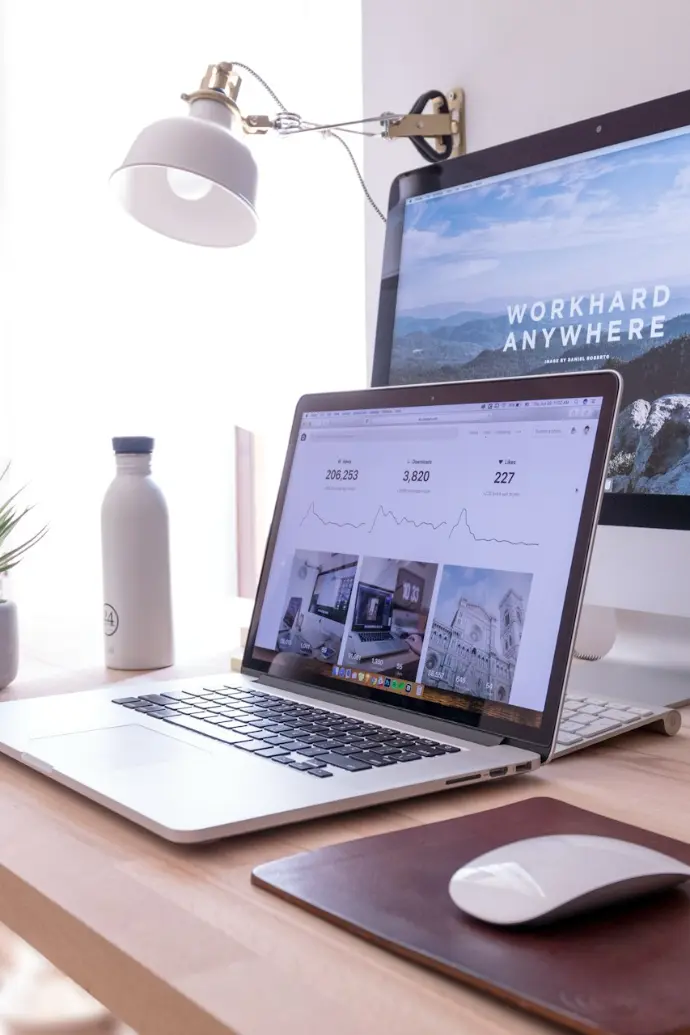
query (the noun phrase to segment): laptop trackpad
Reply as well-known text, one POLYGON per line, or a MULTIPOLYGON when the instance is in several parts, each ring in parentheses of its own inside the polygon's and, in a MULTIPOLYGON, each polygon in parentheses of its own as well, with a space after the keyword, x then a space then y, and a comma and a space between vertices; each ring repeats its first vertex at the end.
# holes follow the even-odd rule
POLYGON ((173 762, 177 764, 208 754, 202 747, 197 747, 162 733, 137 725, 123 725, 60 735, 32 739, 28 753, 48 762, 56 769, 73 771, 85 765, 91 770, 100 769, 111 770, 173 762))

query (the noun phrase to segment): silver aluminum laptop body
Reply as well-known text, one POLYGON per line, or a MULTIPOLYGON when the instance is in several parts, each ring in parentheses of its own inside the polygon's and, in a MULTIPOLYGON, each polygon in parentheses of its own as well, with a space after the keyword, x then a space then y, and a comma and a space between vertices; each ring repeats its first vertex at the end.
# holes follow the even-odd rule
POLYGON ((470 383, 398 387, 306 397, 297 408, 241 674, 180 680, 138 679, 92 691, 4 703, 0 710, 0 751, 172 841, 202 841, 531 771, 550 758, 555 739, 619 397, 618 375, 606 371, 470 383), (391 623, 402 649, 394 654, 358 654, 348 631, 391 623), (359 581, 369 588, 354 615, 359 581))

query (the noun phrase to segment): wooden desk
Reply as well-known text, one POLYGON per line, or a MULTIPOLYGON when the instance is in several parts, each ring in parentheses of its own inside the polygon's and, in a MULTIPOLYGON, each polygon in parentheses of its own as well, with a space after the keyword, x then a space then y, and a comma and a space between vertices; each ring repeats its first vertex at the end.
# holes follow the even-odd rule
MULTIPOLYGON (((401 803, 195 848, 171 846, 8 759, 0 759, 0 919, 142 1035, 378 1035, 385 1030, 401 1035, 493 1035, 551 1030, 548 1025, 385 953, 249 885, 249 874, 254 864, 323 845, 490 808, 530 796, 545 794, 683 839, 690 839, 690 731, 671 740, 651 733, 632 734, 559 761, 532 776, 401 803)), ((99 672, 15 687, 12 693, 80 689, 104 680, 99 672)))

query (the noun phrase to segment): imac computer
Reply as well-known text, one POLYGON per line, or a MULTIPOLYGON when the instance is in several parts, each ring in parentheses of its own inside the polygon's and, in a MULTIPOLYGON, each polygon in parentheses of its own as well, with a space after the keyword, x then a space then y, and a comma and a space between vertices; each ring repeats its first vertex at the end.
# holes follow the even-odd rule
POLYGON ((688 91, 403 174, 394 180, 390 197, 372 381, 374 385, 489 378, 613 367, 623 375, 624 390, 576 654, 589 659, 573 666, 571 688, 669 705, 690 701, 690 95, 688 91))

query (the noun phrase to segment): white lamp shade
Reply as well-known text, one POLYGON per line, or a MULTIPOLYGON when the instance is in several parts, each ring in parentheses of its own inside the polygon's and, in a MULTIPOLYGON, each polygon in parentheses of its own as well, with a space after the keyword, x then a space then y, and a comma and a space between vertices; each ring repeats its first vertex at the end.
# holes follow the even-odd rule
POLYGON ((161 120, 146 127, 134 141, 123 163, 112 175, 111 180, 125 209, 141 223, 162 234, 185 242, 214 247, 230 247, 244 244, 254 236, 257 226, 255 203, 257 183, 257 167, 251 152, 231 131, 231 113, 218 101, 197 99, 191 106, 189 115, 161 120))

